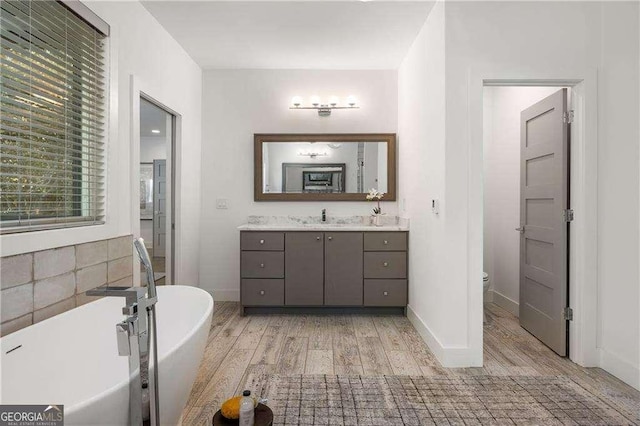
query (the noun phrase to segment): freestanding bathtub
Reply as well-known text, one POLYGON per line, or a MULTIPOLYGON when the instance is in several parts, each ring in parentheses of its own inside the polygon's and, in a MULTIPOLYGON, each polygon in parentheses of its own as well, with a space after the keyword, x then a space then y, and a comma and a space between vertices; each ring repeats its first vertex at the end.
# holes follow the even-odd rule
MULTIPOLYGON (((0 369, 1 383, 0 402, 4 404, 64 404, 65 425, 127 425, 129 401, 128 379, 128 357, 118 357, 115 324, 123 319, 121 311, 125 299, 108 297, 87 304, 21 330, 0 339, 1 359, 0 369)), ((177 425, 188 397, 200 364, 208 336, 213 310, 213 300, 207 292, 198 288, 185 286, 162 286, 157 288, 158 300, 157 309, 160 410, 160 420, 163 425, 177 425)))

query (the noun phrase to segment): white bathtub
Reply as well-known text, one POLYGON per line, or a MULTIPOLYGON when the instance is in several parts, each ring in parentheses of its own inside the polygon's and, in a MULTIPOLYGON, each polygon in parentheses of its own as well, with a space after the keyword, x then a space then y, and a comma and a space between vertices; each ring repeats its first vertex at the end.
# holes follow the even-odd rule
MULTIPOLYGON (((115 324, 123 319, 121 312, 124 302, 124 298, 103 298, 16 332, 0 339, 1 359, 0 369, 1 383, 0 402, 4 404, 64 404, 65 424, 90 425, 127 425, 129 396, 128 383, 128 358, 118 356, 115 329, 115 324), (23 345, 18 349, 5 353, 18 345, 23 345)), ((160 403, 160 418, 163 425, 177 424, 194 382, 207 340, 213 311, 213 300, 208 293, 198 288, 183 286, 160 286, 158 290, 158 302, 157 306, 160 403)))

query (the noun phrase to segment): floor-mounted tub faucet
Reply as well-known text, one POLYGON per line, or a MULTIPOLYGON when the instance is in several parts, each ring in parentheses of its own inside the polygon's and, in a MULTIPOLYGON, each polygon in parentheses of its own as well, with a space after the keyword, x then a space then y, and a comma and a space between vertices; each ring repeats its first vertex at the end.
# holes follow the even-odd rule
POLYGON ((325 223, 327 219, 326 214, 326 209, 322 209, 321 217, 321 221, 324 223, 325 223))
POLYGON ((141 287, 102 287, 85 292, 89 296, 125 297, 125 305, 121 310, 126 319, 116 325, 117 342, 119 355, 129 357, 130 383, 129 425, 160 425, 159 412, 158 372, 155 306, 157 299, 153 268, 142 238, 134 239, 134 245, 147 276, 147 288, 141 287), (153 387, 149 386, 149 356, 153 356, 154 369, 153 382, 153 387), (153 408, 154 416, 150 415, 153 408))

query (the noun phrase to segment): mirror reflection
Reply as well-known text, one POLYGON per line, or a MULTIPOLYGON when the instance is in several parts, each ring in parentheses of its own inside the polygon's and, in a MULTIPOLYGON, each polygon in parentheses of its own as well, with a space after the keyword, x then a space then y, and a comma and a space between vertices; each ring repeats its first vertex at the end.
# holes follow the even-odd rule
POLYGON ((366 142, 315 141, 313 142, 263 142, 262 147, 262 193, 288 194, 301 193, 315 194, 320 193, 347 193, 360 194, 368 192, 372 187, 387 193, 387 159, 388 151, 387 142, 366 141, 366 142))

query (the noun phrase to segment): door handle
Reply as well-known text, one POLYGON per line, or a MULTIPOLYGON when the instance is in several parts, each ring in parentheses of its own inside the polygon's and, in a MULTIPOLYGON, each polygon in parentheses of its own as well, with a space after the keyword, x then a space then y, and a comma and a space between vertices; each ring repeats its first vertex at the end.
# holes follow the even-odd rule
POLYGON ((519 231, 520 234, 524 234, 525 230, 525 228, 526 227, 522 226, 514 229, 517 231, 519 231))

